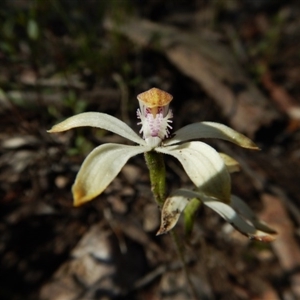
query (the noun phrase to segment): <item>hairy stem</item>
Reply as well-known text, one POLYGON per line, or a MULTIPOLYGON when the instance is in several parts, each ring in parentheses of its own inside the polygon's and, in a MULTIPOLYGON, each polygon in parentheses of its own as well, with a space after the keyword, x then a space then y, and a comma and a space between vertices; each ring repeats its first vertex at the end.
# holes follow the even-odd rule
POLYGON ((152 192, 154 196, 155 200, 161 209, 165 199, 166 187, 165 181, 166 175, 165 166, 162 154, 152 151, 150 152, 145 153, 145 158, 148 169, 149 169, 151 185, 152 192))

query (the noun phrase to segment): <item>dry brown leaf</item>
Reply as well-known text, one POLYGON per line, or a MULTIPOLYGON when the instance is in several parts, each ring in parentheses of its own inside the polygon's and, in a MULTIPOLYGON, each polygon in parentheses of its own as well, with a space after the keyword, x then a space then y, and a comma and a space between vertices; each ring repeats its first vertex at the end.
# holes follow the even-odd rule
POLYGON ((300 298, 300 274, 296 272, 300 266, 300 250, 294 236, 295 232, 294 227, 287 213, 286 209, 284 205, 280 199, 272 195, 268 194, 263 194, 262 199, 265 206, 265 210, 263 214, 263 218, 278 232, 278 236, 276 240, 272 243, 273 248, 279 260, 282 267, 286 274, 290 274, 288 279, 291 285, 291 288, 297 299, 300 298))

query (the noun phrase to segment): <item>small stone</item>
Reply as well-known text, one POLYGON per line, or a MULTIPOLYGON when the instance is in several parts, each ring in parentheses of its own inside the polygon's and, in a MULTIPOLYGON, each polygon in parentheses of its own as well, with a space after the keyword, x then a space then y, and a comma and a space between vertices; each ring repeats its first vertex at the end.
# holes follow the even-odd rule
POLYGON ((130 164, 126 164, 123 168, 121 172, 129 183, 131 184, 135 184, 137 182, 141 175, 141 172, 139 168, 134 165, 130 164))

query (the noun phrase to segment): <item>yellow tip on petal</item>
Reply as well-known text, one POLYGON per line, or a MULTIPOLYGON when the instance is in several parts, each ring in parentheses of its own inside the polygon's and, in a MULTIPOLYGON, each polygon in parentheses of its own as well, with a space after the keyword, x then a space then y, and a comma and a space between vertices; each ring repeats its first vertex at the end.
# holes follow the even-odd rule
POLYGON ((88 194, 86 190, 79 184, 74 184, 72 188, 73 198, 73 205, 76 207, 78 207, 90 201, 96 197, 98 195, 94 195, 88 194))
POLYGON ((239 135, 236 139, 237 142, 241 147, 253 150, 260 150, 260 149, 252 140, 245 136, 241 134, 239 134, 239 135))
POLYGON ((162 107, 167 105, 172 101, 173 97, 172 95, 164 91, 157 88, 151 88, 151 89, 138 95, 137 97, 139 101, 140 101, 146 106, 150 108, 157 107, 162 107))
POLYGON ((67 130, 63 127, 59 125, 62 123, 60 123, 55 125, 49 130, 46 131, 49 133, 56 133, 61 132, 67 130))

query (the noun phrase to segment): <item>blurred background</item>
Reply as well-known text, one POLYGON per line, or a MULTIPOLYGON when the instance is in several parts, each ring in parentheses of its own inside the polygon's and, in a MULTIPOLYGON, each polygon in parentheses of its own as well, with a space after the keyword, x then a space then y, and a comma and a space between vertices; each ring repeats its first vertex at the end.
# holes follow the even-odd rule
MULTIPOLYGON (((194 299, 170 235, 155 237, 160 223, 160 212, 152 197, 147 170, 142 156, 133 157, 104 193, 92 202, 78 208, 72 206, 71 186, 83 160, 94 147, 105 142, 128 143, 121 138, 101 130, 82 128, 61 134, 50 135, 45 131, 67 117, 86 111, 99 111, 118 117, 138 131, 136 116, 138 94, 152 87, 163 89, 175 96, 171 104, 174 113, 173 126, 174 130, 192 122, 213 121, 224 123, 252 138, 262 151, 250 151, 217 141, 206 141, 213 146, 235 157, 241 165, 241 172, 232 175, 233 193, 244 199, 259 216, 278 231, 277 240, 271 244, 249 241, 207 208, 199 210, 192 237, 184 237, 182 221, 175 228, 184 246, 188 273, 198 299, 300 299, 300 251, 299 236, 300 214, 300 154, 299 150, 300 132, 300 2, 295 0, 193 0, 189 1, 127 0, 48 0, 2 0, 0 10, 0 125, 0 298, 12 300, 47 299, 63 300, 88 299, 194 299)), ((179 163, 171 158, 166 158, 168 190, 192 186, 179 163)))

